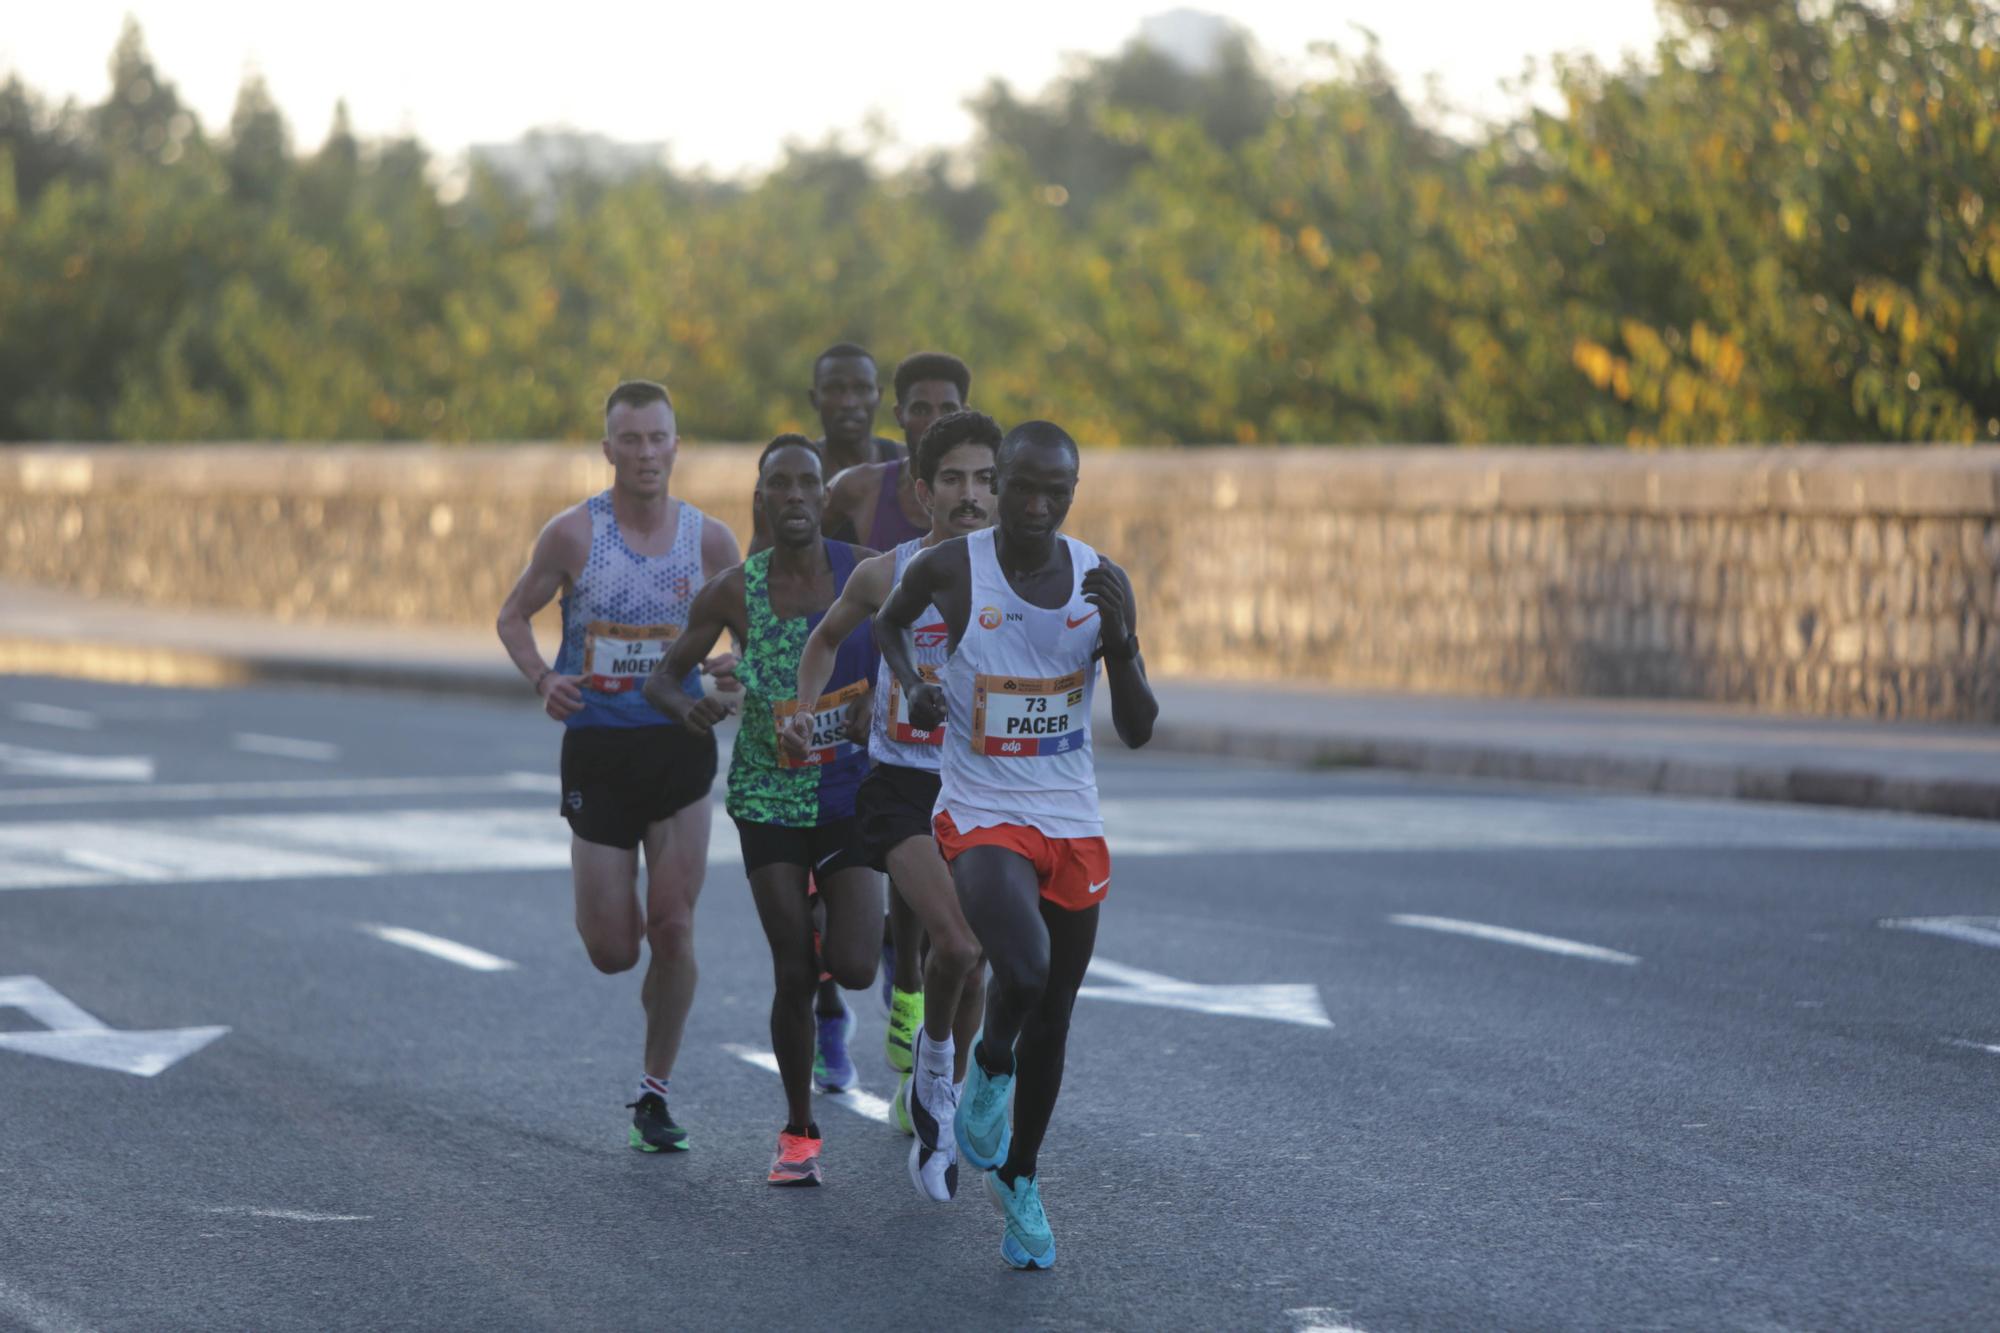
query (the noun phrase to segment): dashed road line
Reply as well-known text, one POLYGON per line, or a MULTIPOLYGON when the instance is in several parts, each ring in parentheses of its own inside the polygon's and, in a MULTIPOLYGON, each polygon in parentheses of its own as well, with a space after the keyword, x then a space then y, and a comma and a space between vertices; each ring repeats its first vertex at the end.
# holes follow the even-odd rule
POLYGON ((1624 965, 1636 965, 1640 960, 1637 956, 1577 941, 1470 921, 1414 914, 1394 914, 1387 919, 1393 924, 1466 936, 1535 949, 1556 954, 1624 965))
MULTIPOLYGON (((889 1101, 864 1091, 857 1086, 843 1093, 833 1094, 815 1093, 822 1101, 838 1105, 879 1123, 888 1124, 893 1109, 889 1101)), ((775 1054, 767 1050, 736 1044, 725 1044, 724 1049, 746 1062, 774 1074, 778 1074, 779 1068, 775 1054)))
POLYGON ((516 963, 471 946, 409 928, 376 924, 362 924, 359 929, 384 941, 424 953, 475 971, 490 972, 511 970, 517 967, 516 963))
POLYGON ((1957 916, 1898 918, 1883 919, 1879 924, 1884 928, 1903 930, 1934 935, 1988 947, 2000 947, 2000 917, 1963 915, 1957 916))
MULTIPOLYGON (((0 772, 19 776, 91 781, 150 783, 155 773, 155 762, 149 755, 89 756, 0 743, 0 772)), ((53 794, 59 801, 65 793, 44 790, 39 795, 53 794)))
POLYGON ((340 757, 339 746, 326 742, 277 736, 259 733, 235 733, 232 737, 232 747, 243 752, 317 762, 332 762, 340 757))
POLYGON ((211 1215, 247 1217, 307 1223, 340 1223, 373 1221, 373 1215, 360 1215, 325 1213, 301 1210, 236 1205, 205 1208, 204 1212, 211 1215))
POLYGON ((81 710, 34 702, 22 702, 10 705, 9 710, 11 716, 20 721, 72 730, 89 731, 98 729, 99 719, 95 714, 81 710))

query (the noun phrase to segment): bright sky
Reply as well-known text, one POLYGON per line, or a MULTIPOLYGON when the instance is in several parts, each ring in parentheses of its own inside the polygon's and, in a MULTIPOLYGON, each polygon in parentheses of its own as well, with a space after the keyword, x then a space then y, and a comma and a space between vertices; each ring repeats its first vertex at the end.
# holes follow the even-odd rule
MULTIPOLYGON (((557 125, 636 142, 668 141, 675 165, 733 172, 769 165, 787 139, 816 142, 832 131, 856 132, 873 115, 903 147, 961 143, 972 131, 962 100, 999 76, 1020 92, 1036 92, 1061 70, 1065 52, 1113 52, 1136 32, 1141 21, 1187 0, 1013 0, 1006 4, 827 3, 595 0, 529 7, 351 0, 341 5, 294 6, 253 0, 0 0, 0 78, 15 72, 43 96, 99 101, 108 87, 107 62, 127 12, 138 18, 156 65, 212 132, 224 128, 244 74, 260 70, 304 148, 319 143, 342 96, 362 137, 409 132, 443 154, 557 125)), ((1651 0, 1542 0, 1534 5, 1498 6, 1479 0, 1249 0, 1212 7, 1245 26, 1284 71, 1312 71, 1309 44, 1327 39, 1359 50, 1367 27, 1414 101, 1434 77, 1447 103, 1475 114, 1498 117, 1519 104, 1498 85, 1520 73, 1527 58, 1584 51, 1607 61, 1650 48, 1661 28, 1651 0)))

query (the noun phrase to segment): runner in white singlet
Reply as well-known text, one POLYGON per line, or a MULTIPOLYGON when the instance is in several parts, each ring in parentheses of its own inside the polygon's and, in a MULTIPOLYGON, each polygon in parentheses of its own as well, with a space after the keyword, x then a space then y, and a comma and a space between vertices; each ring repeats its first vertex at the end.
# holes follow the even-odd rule
POLYGON ((1078 449, 1061 427, 1039 420, 1010 430, 998 451, 997 528, 942 543, 912 559, 876 620, 876 637, 921 729, 946 723, 934 830, 967 916, 992 968, 985 1017, 953 1128, 961 1159, 987 1171, 987 1188, 1006 1218, 1001 1254, 1014 1267, 1052 1267, 1056 1248, 1036 1182, 1037 1155, 1060 1087, 1071 1010, 1088 965, 1112 872, 1098 812, 1090 715, 1099 658, 1105 661, 1114 729, 1129 748, 1149 741, 1158 710, 1139 657, 1133 592, 1124 571, 1060 531, 1078 484, 1078 449), (951 651, 941 685, 920 678, 912 630, 931 606, 946 623, 951 651))

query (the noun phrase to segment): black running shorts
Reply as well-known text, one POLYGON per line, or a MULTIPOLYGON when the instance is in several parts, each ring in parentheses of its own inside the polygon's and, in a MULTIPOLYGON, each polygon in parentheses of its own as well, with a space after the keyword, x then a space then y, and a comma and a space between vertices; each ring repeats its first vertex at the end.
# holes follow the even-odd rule
POLYGON ((856 795, 856 819, 863 850, 873 868, 886 871, 886 855, 896 846, 910 837, 932 838, 932 817, 942 781, 938 772, 906 766, 877 763, 861 784, 856 795))
POLYGON ((578 838, 591 843, 627 849, 636 848, 649 825, 669 817, 708 795, 717 771, 717 742, 712 734, 699 734, 677 724, 636 727, 578 727, 565 730, 560 765, 562 790, 558 807, 578 838))
POLYGON ((858 842, 856 821, 850 818, 813 826, 797 827, 736 819, 746 874, 773 863, 801 866, 821 880, 844 869, 868 867, 868 861, 858 842))

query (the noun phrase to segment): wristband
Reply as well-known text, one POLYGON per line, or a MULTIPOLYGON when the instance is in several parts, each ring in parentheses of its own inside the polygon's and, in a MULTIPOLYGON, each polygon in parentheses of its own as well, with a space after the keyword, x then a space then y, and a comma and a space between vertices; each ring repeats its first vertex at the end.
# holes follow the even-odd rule
POLYGON ((544 670, 536 679, 533 686, 534 690, 539 696, 541 692, 541 688, 543 684, 549 676, 555 673, 555 668, 549 667, 544 670))
POLYGON ((1140 650, 1136 633, 1129 633, 1117 652, 1111 651, 1108 645, 1100 644, 1098 652, 1100 656, 1107 660, 1127 663, 1137 657, 1140 650))

